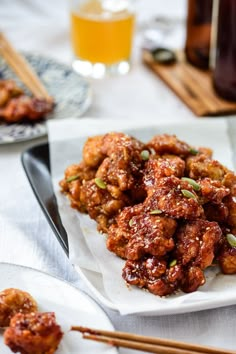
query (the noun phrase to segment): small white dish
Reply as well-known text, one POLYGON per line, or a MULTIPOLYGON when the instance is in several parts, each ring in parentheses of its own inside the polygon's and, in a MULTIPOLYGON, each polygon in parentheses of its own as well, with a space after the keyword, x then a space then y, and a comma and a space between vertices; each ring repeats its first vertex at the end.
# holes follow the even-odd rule
MULTIPOLYGON (((0 263, 0 291, 13 287, 29 292, 34 297, 38 304, 40 312, 55 312, 57 322, 61 325, 64 335, 56 354, 105 354, 117 354, 117 349, 111 346, 104 344, 82 339, 81 333, 69 331, 71 325, 81 325, 87 327, 111 330, 114 329, 109 319, 100 307, 88 296, 68 283, 59 279, 37 270, 21 266, 5 263, 0 263)), ((2 333, 0 336, 0 354, 8 354, 12 353, 8 347, 4 343, 2 333)))

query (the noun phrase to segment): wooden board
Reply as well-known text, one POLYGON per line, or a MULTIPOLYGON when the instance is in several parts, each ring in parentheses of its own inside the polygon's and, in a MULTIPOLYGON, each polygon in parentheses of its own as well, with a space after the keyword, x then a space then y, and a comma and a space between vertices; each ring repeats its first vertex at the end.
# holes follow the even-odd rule
POLYGON ((156 63, 153 59, 151 53, 145 50, 143 53, 143 62, 159 76, 175 93, 197 116, 207 116, 226 115, 236 113, 236 103, 223 100, 215 92, 212 83, 212 75, 210 71, 204 71, 194 67, 186 61, 182 52, 177 53, 178 60, 175 64, 167 65, 156 63))

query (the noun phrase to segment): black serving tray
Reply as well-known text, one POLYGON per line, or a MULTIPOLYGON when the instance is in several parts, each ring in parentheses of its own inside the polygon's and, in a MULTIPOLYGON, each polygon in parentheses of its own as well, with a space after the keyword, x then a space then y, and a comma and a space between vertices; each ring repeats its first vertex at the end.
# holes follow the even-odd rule
POLYGON ((67 255, 69 255, 69 251, 67 234, 62 224, 58 209, 56 198, 54 194, 51 178, 50 164, 49 157, 49 145, 46 143, 40 145, 34 146, 28 149, 22 153, 21 160, 27 177, 34 193, 49 223, 57 238, 67 255))

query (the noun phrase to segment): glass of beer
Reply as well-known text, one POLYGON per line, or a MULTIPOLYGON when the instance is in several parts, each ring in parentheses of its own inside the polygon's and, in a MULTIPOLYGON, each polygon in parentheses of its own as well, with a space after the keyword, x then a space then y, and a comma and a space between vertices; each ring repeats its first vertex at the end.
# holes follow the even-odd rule
POLYGON ((70 0, 70 12, 71 34, 71 39, 74 56, 73 66, 74 70, 84 76, 99 78, 103 77, 108 74, 125 74, 129 71, 130 67, 135 18, 131 0, 70 0))

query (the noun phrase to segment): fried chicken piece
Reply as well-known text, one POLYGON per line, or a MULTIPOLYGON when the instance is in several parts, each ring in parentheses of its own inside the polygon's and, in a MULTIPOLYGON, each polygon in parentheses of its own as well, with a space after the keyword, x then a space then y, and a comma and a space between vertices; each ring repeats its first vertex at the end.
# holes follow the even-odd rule
POLYGON ((103 160, 106 156, 102 151, 103 144, 103 140, 104 136, 102 135, 98 135, 100 136, 89 137, 85 143, 83 149, 83 158, 84 164, 90 167, 94 168, 98 167, 103 160))
POLYGON ((154 149, 155 153, 160 155, 167 154, 171 154, 176 155, 181 157, 185 157, 194 153, 194 155, 196 150, 192 148, 189 144, 180 140, 174 135, 162 134, 164 135, 157 135, 152 138, 147 144, 148 148, 154 149))
POLYGON ((151 158, 146 164, 144 171, 144 176, 143 181, 149 196, 155 191, 157 183, 160 178, 173 176, 180 177, 184 175, 185 166, 185 162, 180 157, 172 155, 163 155, 163 157, 151 158))
POLYGON ((236 234, 236 202, 232 196, 233 195, 230 195, 225 198, 224 199, 224 203, 227 208, 228 208, 228 212, 227 223, 230 227, 231 231, 236 234))
POLYGON ((16 97, 17 97, 23 94, 23 92, 21 88, 17 86, 15 82, 12 80, 0 80, 0 107, 4 107, 11 98, 16 97))
POLYGON ((63 334, 59 325, 56 323, 55 314, 50 312, 46 313, 34 313, 24 314, 18 313, 11 319, 10 326, 5 332, 4 337, 5 344, 15 353, 28 354, 53 354, 56 350, 62 338, 63 334))
POLYGON ((177 261, 184 265, 189 265, 198 267, 203 270, 212 264, 216 251, 218 244, 221 238, 222 233, 221 229, 217 223, 199 219, 200 220, 189 221, 184 223, 175 233, 176 241, 175 258, 176 256, 177 261))
POLYGON ((137 140, 124 134, 120 133, 111 133, 105 135, 103 141, 102 152, 107 154, 107 156, 100 165, 97 170, 96 177, 102 178, 105 182, 120 187, 118 188, 122 191, 132 190, 138 178, 140 180, 142 167, 144 164, 141 153, 144 145, 137 140))
POLYGON ((52 111, 53 107, 53 103, 46 100, 45 99, 33 98, 23 95, 11 99, 4 107, 0 108, 0 118, 3 118, 6 122, 11 123, 19 122, 26 118, 32 121, 38 120, 44 117, 48 113, 52 111))
POLYGON ((174 293, 179 287, 179 284, 183 276, 182 268, 181 265, 175 265, 169 268, 165 259, 159 259, 159 257, 152 256, 141 260, 135 261, 131 260, 127 260, 124 267, 122 271, 122 277, 127 283, 131 285, 135 285, 141 288, 145 288, 155 295, 164 296, 174 293))
POLYGON ((207 177, 215 181, 221 181, 222 185, 228 188, 233 196, 236 196, 236 176, 233 172, 229 170, 218 161, 217 160, 213 160, 204 154, 200 154, 200 155, 188 157, 186 160, 186 170, 190 178, 196 179, 201 179, 207 177))
POLYGON ((145 146, 142 142, 135 138, 126 134, 118 132, 112 132, 104 135, 103 140, 102 148, 101 150, 104 155, 111 157, 113 153, 122 152, 123 149, 123 154, 124 156, 135 151, 140 152, 145 148, 145 146))
POLYGON ((203 271, 198 267, 194 266, 184 267, 178 263, 171 265, 171 261, 169 265, 168 265, 166 260, 153 256, 136 261, 127 260, 122 271, 122 276, 127 283, 131 285, 135 285, 141 288, 145 288, 155 295, 162 296, 169 295, 181 290, 187 293, 195 291, 205 283, 205 277, 203 271))
POLYGON ((193 188, 188 182, 181 180, 174 176, 159 179, 156 185, 156 189, 151 196, 147 197, 144 203, 145 207, 147 211, 160 210, 166 215, 173 218, 177 219, 181 218, 188 219, 204 218, 204 211, 201 205, 199 204, 198 197, 193 188), (188 196, 186 196, 186 191, 192 193, 188 196))
POLYGON ((131 203, 128 197, 116 187, 104 184, 104 188, 100 188, 96 183, 96 179, 94 179, 83 183, 80 189, 80 201, 89 214, 91 218, 97 221, 99 231, 106 232, 109 226, 114 220, 114 218, 126 205, 130 205, 131 203))
POLYGON ((175 231, 177 224, 175 220, 164 216, 152 215, 144 211, 141 204, 137 206, 124 208, 123 210, 116 219, 116 224, 111 225, 108 231, 107 248, 122 258, 127 259, 136 260, 147 254, 159 256, 163 256, 174 248, 174 242, 172 237, 175 231))
POLYGON ((0 292, 0 327, 4 327, 8 326, 12 317, 17 313, 28 313, 37 311, 37 304, 36 302, 30 294, 24 291, 17 289, 13 288, 9 288, 4 290, 0 292))
POLYGON ((77 209, 82 212, 86 212, 86 207, 81 203, 80 196, 80 192, 83 181, 88 181, 94 178, 95 176, 96 170, 88 166, 83 162, 79 163, 81 164, 75 164, 71 165, 66 169, 64 174, 64 178, 59 184, 61 188, 61 191, 65 193, 69 198, 71 202, 72 207, 77 209))
POLYGON ((189 266, 191 267, 187 267, 184 271, 184 275, 181 281, 180 288, 180 289, 186 293, 188 293, 196 291, 199 287, 200 286, 204 285, 206 281, 204 274, 201 268, 196 266, 189 266))
POLYGON ((203 204, 210 202, 216 204, 217 204, 221 203, 223 198, 228 195, 230 194, 230 190, 223 185, 221 181, 213 180, 208 177, 196 181, 200 187, 200 203, 203 204))
POLYGON ((223 274, 236 274, 236 247, 230 245, 228 241, 227 240, 226 235, 223 240, 222 246, 220 248, 218 256, 218 259, 221 270, 223 274))
POLYGON ((226 223, 228 218, 229 212, 229 210, 227 206, 222 202, 218 204, 211 203, 207 203, 203 206, 206 219, 210 221, 215 221, 219 223, 226 223))

